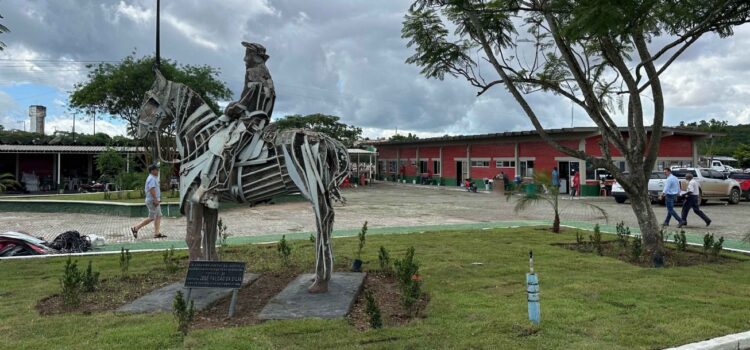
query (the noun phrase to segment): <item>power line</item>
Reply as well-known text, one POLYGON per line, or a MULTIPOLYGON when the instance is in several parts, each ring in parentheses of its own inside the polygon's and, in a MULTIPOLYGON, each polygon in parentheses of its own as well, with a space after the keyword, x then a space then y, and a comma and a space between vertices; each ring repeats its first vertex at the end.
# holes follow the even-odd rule
POLYGON ((74 63, 100 63, 98 62, 114 63, 121 62, 121 60, 76 60, 54 59, 0 59, 0 62, 51 62, 74 63))

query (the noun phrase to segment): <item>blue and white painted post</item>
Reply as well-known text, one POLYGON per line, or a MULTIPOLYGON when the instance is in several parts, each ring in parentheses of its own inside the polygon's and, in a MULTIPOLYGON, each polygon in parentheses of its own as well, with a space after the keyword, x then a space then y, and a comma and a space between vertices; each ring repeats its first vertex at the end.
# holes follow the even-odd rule
POLYGON ((529 251, 530 273, 526 273, 528 307, 529 319, 534 325, 539 325, 540 321, 540 311, 539 288, 538 280, 537 276, 534 271, 533 254, 531 250, 529 251))

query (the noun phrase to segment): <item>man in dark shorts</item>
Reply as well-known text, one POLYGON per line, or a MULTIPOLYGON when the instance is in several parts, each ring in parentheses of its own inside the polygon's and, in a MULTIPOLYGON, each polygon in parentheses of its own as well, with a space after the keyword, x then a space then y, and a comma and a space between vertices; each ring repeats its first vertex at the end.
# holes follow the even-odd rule
POLYGON ((130 228, 134 238, 138 239, 138 231, 143 227, 154 221, 154 238, 162 238, 167 237, 160 233, 160 224, 162 216, 160 205, 159 169, 157 164, 151 164, 148 168, 150 174, 147 179, 144 188, 146 196, 145 203, 149 213, 149 216, 137 225, 130 228))

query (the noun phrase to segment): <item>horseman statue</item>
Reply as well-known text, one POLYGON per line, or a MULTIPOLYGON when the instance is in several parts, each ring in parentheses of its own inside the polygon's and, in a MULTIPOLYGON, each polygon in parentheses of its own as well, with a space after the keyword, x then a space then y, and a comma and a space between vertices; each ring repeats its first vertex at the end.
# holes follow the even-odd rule
POLYGON ((349 158, 346 148, 339 142, 322 133, 302 129, 279 130, 270 121, 276 96, 273 81, 265 63, 269 57, 261 44, 243 42, 246 67, 245 82, 240 100, 229 104, 222 115, 217 117, 201 97, 186 85, 167 80, 159 71, 155 69, 156 80, 146 96, 140 110, 138 138, 154 137, 159 150, 159 136, 166 127, 174 126, 175 144, 180 157, 180 198, 181 212, 188 218, 186 240, 191 260, 214 260, 218 258, 215 249, 219 203, 223 201, 254 204, 266 201, 281 194, 298 192, 311 202, 316 219, 316 277, 309 291, 313 293, 326 292, 333 268, 333 256, 331 245, 331 235, 334 216, 332 200, 343 201, 338 186, 349 173, 349 158))

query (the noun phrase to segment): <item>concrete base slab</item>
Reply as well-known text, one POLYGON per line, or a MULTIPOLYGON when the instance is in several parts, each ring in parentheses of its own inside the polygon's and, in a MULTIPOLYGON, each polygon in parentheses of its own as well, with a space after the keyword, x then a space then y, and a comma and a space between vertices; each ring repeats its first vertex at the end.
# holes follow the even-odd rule
POLYGON ((269 301, 257 317, 263 320, 280 320, 310 318, 332 319, 345 317, 349 312, 364 283, 365 273, 334 273, 329 283, 329 292, 320 294, 311 294, 306 291, 314 278, 314 274, 303 274, 290 283, 285 289, 269 301))
POLYGON ((720 337, 704 341, 688 344, 682 346, 666 349, 667 350, 725 350, 750 349, 750 331, 746 332, 738 333, 720 337))
MULTIPOLYGON (((156 290, 136 300, 117 309, 116 312, 127 313, 141 313, 172 312, 172 304, 177 291, 181 290, 184 296, 187 297, 188 292, 187 288, 183 288, 184 282, 177 282, 156 290)), ((194 306, 195 310, 201 310, 218 300, 231 294, 233 290, 229 289, 199 288, 194 288, 191 293, 191 298, 194 302, 194 306)), ((243 287, 255 281, 261 275, 247 272, 244 276, 242 285, 243 287)))

